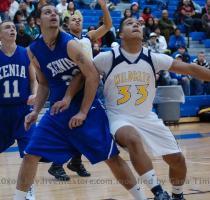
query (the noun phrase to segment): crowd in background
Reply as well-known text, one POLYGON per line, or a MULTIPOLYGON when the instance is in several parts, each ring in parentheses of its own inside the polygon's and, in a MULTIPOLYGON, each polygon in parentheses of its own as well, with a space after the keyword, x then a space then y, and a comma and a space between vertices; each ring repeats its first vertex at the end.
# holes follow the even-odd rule
MULTIPOLYGON (((148 48, 153 52, 158 53, 165 53, 172 56, 175 59, 183 61, 188 63, 193 62, 210 69, 209 63, 206 60, 204 52, 200 52, 193 60, 192 57, 193 55, 189 55, 186 42, 185 35, 181 33, 178 24, 184 24, 187 33, 194 31, 205 31, 207 38, 210 38, 210 0, 207 0, 205 6, 202 7, 191 0, 182 0, 178 3, 177 8, 174 13, 174 18, 170 20, 169 15, 167 10, 167 6, 170 0, 146 0, 147 4, 152 4, 156 3, 161 6, 162 14, 160 18, 153 16, 152 11, 150 7, 146 7, 142 10, 139 1, 132 1, 130 8, 125 9, 124 13, 122 13, 122 20, 129 17, 137 17, 143 28, 144 41, 144 46, 148 48)), ((42 3, 42 0, 38 1, 39 0, 0 0, 0 20, 10 19, 14 22, 17 28, 17 44, 21 46, 26 47, 40 35, 39 27, 36 23, 36 11, 42 3)), ((203 82, 192 77, 161 71, 157 76, 158 85, 181 85, 185 95, 195 95, 210 94, 210 83, 206 82, 203 82)), ((62 0, 48 0, 55 5, 61 17, 61 27, 64 31, 69 32, 68 27, 68 17, 78 11, 78 9, 97 9, 97 1, 93 0, 76 0, 72 1, 62 0)), ((106 35, 97 41, 93 41, 92 45, 93 49, 93 55, 95 56, 105 47, 107 48, 116 46, 120 44, 120 40, 118 36, 117 29, 119 27, 113 27, 106 35)), ((107 1, 108 9, 113 10, 119 1, 117 0, 107 1)), ((101 16, 98 23, 99 27, 103 24, 103 17, 101 16)), ((97 28, 96 26, 90 25, 87 31, 93 30, 97 28)))

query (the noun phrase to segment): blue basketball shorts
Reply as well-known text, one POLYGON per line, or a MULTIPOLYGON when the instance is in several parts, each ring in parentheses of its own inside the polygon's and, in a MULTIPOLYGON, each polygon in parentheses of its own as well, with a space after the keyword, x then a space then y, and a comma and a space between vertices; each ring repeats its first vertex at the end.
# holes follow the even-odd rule
POLYGON ((30 111, 30 106, 29 106, 21 104, 19 105, 1 105, 0 108, 0 153, 4 151, 16 142, 14 141, 17 140, 18 147, 19 149, 20 157, 24 157, 24 150, 26 147, 33 133, 34 127, 33 125, 29 131, 25 131, 24 126, 24 121, 25 117, 30 111))
POLYGON ((119 154, 117 147, 110 133, 108 121, 105 111, 101 104, 98 100, 95 100, 91 107, 87 117, 82 126, 75 128, 71 129, 68 127, 68 123, 71 117, 75 115, 79 110, 80 104, 72 102, 69 109, 63 112, 53 116, 47 111, 35 129, 33 136, 28 145, 25 151, 25 153, 42 157, 43 160, 56 163, 57 164, 62 164, 66 162, 71 158, 78 155, 82 154, 93 164, 109 159, 111 157, 119 154))

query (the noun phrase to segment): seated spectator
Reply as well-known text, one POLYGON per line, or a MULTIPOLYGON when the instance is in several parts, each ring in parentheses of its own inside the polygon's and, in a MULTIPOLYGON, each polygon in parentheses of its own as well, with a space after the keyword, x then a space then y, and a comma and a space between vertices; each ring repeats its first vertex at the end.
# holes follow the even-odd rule
POLYGON ((75 5, 73 1, 71 1, 68 3, 67 10, 65 10, 62 14, 62 19, 63 21, 65 17, 70 17, 70 15, 73 15, 76 9, 75 5))
POLYGON ((198 18, 196 18, 195 8, 193 3, 192 0, 183 0, 183 1, 178 10, 178 17, 180 22, 185 24, 186 28, 187 28, 188 32, 197 31, 202 31, 202 24, 200 19, 198 18))
POLYGON ((147 42, 147 47, 150 51, 151 49, 151 52, 157 53, 161 53, 160 46, 158 42, 157 41, 157 34, 153 32, 152 32, 149 37, 148 44, 147 42))
POLYGON ((159 27, 156 27, 154 32, 156 33, 157 37, 157 43, 159 44, 159 48, 161 53, 165 53, 170 54, 170 50, 167 49, 167 44, 164 36, 160 35, 161 32, 159 27))
POLYGON ((15 0, 11 0, 11 4, 9 9, 9 13, 8 14, 10 19, 13 20, 14 18, 15 13, 18 11, 19 7, 19 3, 15 0))
POLYGON ((156 27, 154 23, 154 20, 151 16, 145 24, 146 28, 145 26, 145 40, 149 39, 150 33, 151 35, 152 31, 153 33, 156 27))
POLYGON ((25 1, 20 1, 19 6, 19 11, 21 11, 23 13, 24 17, 24 23, 26 23, 26 21, 27 17, 30 15, 29 11, 30 13, 30 8, 29 10, 28 6, 25 1))
POLYGON ((160 20, 159 21, 159 25, 161 32, 161 33, 165 38, 168 43, 169 40, 170 35, 174 32, 174 30, 176 27, 172 20, 170 20, 168 16, 168 12, 167 10, 163 10, 162 12, 162 16, 160 20))
POLYGON ((9 8, 11 3, 10 0, 3 0, 5 1, 0 1, 0 21, 4 21, 4 20, 8 19, 9 16, 8 15, 9 8))
POLYGON ((130 9, 128 8, 124 10, 122 21, 125 19, 126 19, 132 16, 132 13, 130 9))
POLYGON ((94 43, 92 47, 93 55, 93 57, 97 56, 100 52, 100 47, 98 43, 94 43))
POLYGON ((133 17, 135 17, 137 20, 139 17, 139 11, 140 13, 139 8, 139 4, 136 2, 132 2, 130 9, 133 17))
POLYGON ((17 33, 16 44, 21 46, 24 47, 28 47, 31 42, 33 41, 31 37, 24 32, 25 28, 24 24, 22 23, 20 24, 18 24, 17 29, 17 33))
MULTIPOLYGON (((194 95, 202 95, 204 92, 204 82, 200 80, 196 79, 192 77, 190 84, 191 84, 191 94, 194 95)), ((200 52, 197 57, 193 61, 193 63, 195 63, 199 65, 207 68, 210 69, 209 63, 206 60, 205 54, 204 52, 200 52)), ((206 81, 206 85, 208 86, 209 85, 206 81)), ((208 91, 208 88, 207 89, 208 91)))
POLYGON ((33 0, 25 0, 27 15, 28 16, 32 15, 31 14, 35 9, 35 7, 32 1, 33 0))
POLYGON ((22 24, 20 23, 25 23, 26 21, 24 14, 22 11, 18 10, 15 14, 13 21, 15 25, 22 24))
MULTIPOLYGON (((171 72, 170 71, 170 75, 172 79, 177 79, 178 83, 178 85, 181 85, 184 93, 186 96, 190 96, 190 77, 186 75, 179 74, 171 72)), ((181 54, 177 54, 175 57, 176 60, 184 62, 183 61, 183 56, 181 54)))
POLYGON ((174 52, 181 46, 186 47, 186 43, 185 39, 181 34, 180 30, 177 28, 176 28, 174 33, 175 34, 170 36, 168 46, 171 51, 174 52))
POLYGON ((68 10, 67 9, 68 4, 66 0, 61 0, 59 4, 56 5, 56 9, 57 9, 59 14, 61 15, 68 10))
POLYGON ((39 36, 40 32, 39 27, 36 25, 34 17, 30 16, 27 18, 27 24, 25 28, 25 33, 27 34, 34 40, 39 36))
POLYGON ((182 56, 182 58, 183 62, 190 63, 190 56, 187 51, 187 48, 184 46, 180 46, 177 50, 177 51, 172 54, 172 57, 175 58, 177 54, 181 54, 182 56))
POLYGON ((208 8, 209 10, 210 4, 210 0, 206 0, 206 4, 205 5, 202 9, 202 16, 207 13, 208 8))
POLYGON ((206 8, 206 12, 202 17, 202 22, 203 28, 206 32, 207 39, 208 38, 210 38, 210 2, 208 7, 207 5, 206 8))
POLYGON ((63 20, 61 28, 64 29, 62 30, 68 33, 70 32, 68 24, 69 21, 69 17, 66 16, 63 20))
POLYGON ((145 22, 146 24, 148 22, 149 18, 153 18, 153 17, 151 13, 151 9, 149 7, 145 7, 143 10, 143 11, 142 15, 141 15, 145 22))
POLYGON ((173 85, 177 85, 178 83, 177 79, 172 78, 169 72, 170 71, 166 71, 162 70, 156 75, 157 85, 160 86, 164 86, 173 85))

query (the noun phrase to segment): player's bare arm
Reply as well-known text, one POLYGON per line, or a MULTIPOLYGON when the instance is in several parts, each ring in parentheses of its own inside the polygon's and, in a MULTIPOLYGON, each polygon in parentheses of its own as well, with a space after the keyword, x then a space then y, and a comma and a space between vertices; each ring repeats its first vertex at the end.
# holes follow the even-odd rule
POLYGON ((204 67, 200 66, 196 64, 190 64, 175 60, 174 60, 170 69, 169 70, 173 72, 186 75, 190 75, 198 79, 206 81, 210 81, 210 70, 204 67))
POLYGON ((26 116, 25 119, 25 129, 27 130, 30 128, 31 124, 35 123, 37 119, 39 113, 43 107, 48 97, 49 93, 48 83, 46 79, 42 73, 41 71, 37 60, 33 55, 29 49, 28 50, 28 54, 33 67, 34 67, 36 72, 36 76, 38 80, 38 85, 36 97, 33 111, 26 116))
POLYGON ((98 4, 99 4, 103 12, 104 22, 105 23, 96 30, 89 31, 87 35, 89 36, 90 40, 94 41, 102 37, 111 29, 112 25, 112 19, 111 17, 105 1, 106 0, 98 0, 98 4))
POLYGON ((68 43, 68 54, 71 59, 78 65, 85 79, 85 84, 84 95, 80 111, 76 117, 77 118, 73 117, 70 121, 70 124, 69 124, 71 128, 74 127, 81 125, 86 118, 88 112, 92 104, 96 94, 97 89, 99 84, 99 80, 100 78, 98 73, 91 59, 87 56, 86 55, 80 46, 76 41, 72 40, 68 43))

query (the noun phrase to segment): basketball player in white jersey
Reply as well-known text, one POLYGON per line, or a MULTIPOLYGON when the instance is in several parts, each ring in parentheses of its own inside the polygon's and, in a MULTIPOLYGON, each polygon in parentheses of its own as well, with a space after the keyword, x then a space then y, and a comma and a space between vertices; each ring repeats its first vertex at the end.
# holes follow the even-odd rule
MULTIPOLYGON (((183 186, 186 176, 187 169, 184 157, 175 139, 170 131, 157 116, 152 110, 152 106, 155 95, 156 86, 155 74, 162 70, 167 70, 181 74, 187 74, 202 80, 210 81, 210 70, 195 64, 184 63, 173 59, 167 55, 150 53, 147 48, 142 47, 143 32, 140 24, 135 18, 129 18, 122 22, 120 29, 121 47, 118 47, 109 52, 105 52, 98 55, 94 60, 95 65, 100 72, 105 73, 106 80, 104 89, 105 103, 110 124, 111 132, 121 146, 127 148, 133 165, 140 176, 146 181, 153 180, 152 183, 156 181, 152 178, 153 170, 145 171, 144 169, 152 168, 151 163, 145 163, 144 158, 145 155, 142 143, 145 144, 152 153, 156 156, 162 156, 164 160, 169 166, 169 175, 172 186, 172 196, 173 200, 184 200, 183 193, 183 186)), ((150 188, 153 186, 148 184, 150 188)))

